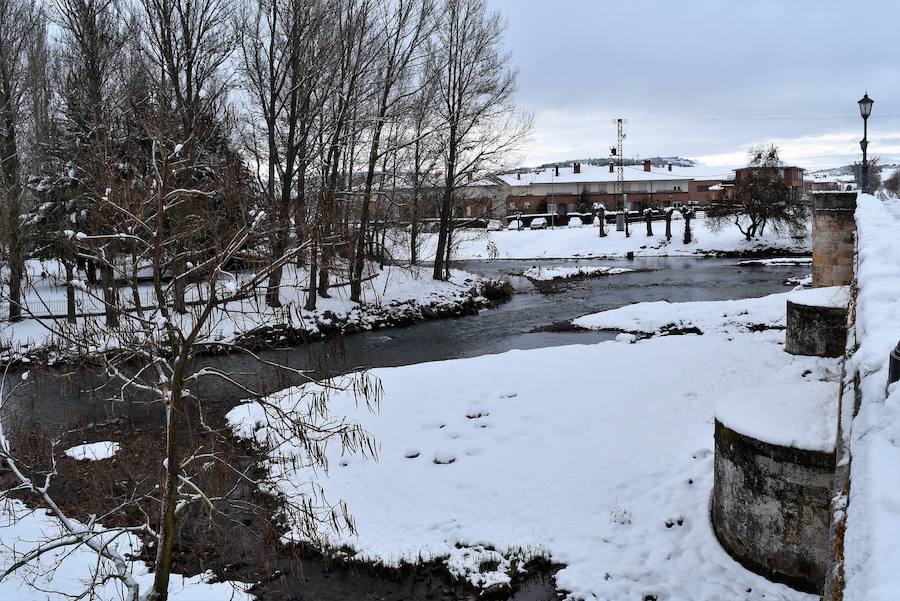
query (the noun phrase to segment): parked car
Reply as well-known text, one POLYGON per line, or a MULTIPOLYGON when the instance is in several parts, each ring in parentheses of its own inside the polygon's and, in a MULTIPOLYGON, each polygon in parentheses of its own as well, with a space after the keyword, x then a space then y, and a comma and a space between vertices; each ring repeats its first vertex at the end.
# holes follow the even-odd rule
POLYGON ((523 226, 524 227, 522 222, 518 220, 512 220, 507 227, 507 230, 513 231, 513 230, 517 231, 523 229, 523 226))
POLYGON ((502 223, 498 220, 488 220, 485 228, 489 231, 499 231, 503 229, 502 223))
POLYGON ((547 222, 546 218, 542 217, 537 217, 531 220, 530 229, 534 230, 539 229, 547 229, 547 222))

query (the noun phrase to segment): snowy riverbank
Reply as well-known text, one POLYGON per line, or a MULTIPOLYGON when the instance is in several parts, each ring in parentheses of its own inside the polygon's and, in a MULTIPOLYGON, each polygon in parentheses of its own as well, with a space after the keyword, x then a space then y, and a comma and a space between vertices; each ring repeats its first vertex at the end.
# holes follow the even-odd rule
MULTIPOLYGON (((405 560, 443 558, 454 573, 482 586, 502 584, 525 556, 545 555, 566 566, 557 575, 557 585, 578 599, 714 599, 727 598, 805 601, 815 598, 771 582, 744 569, 720 548, 709 525, 708 505, 712 482, 713 409, 718 399, 728 392, 757 385, 761 380, 798 386, 837 378, 838 360, 791 356, 783 351, 784 334, 780 329, 746 328, 748 322, 779 328, 783 321, 785 294, 756 299, 745 322, 724 315, 710 302, 658 307, 704 327, 704 335, 656 337, 632 344, 611 342, 533 350, 375 370, 384 392, 378 412, 369 412, 349 393, 336 393, 330 402, 334 420, 355 419, 380 442, 378 462, 329 450, 329 474, 294 470, 302 451, 297 441, 285 440, 270 462, 285 495, 303 494, 313 480, 322 485, 330 501, 346 500, 359 534, 327 535, 330 546, 349 545, 359 558, 394 565, 405 560)), ((262 405, 253 402, 233 409, 229 417, 239 434, 260 439, 285 433, 276 420, 267 419, 262 405)), ((291 388, 270 398, 279 408, 303 410, 321 388, 291 388)), ((622 315, 607 321, 627 329, 632 321, 622 315)))
MULTIPOLYGON (((431 268, 386 267, 364 282, 362 304, 350 301, 349 284, 330 287, 330 298, 318 298, 316 310, 308 311, 302 308, 305 301, 307 275, 304 270, 289 267, 286 272, 281 292, 282 307, 274 308, 264 305, 262 291, 254 298, 230 302, 214 313, 202 334, 202 341, 222 343, 249 336, 259 342, 276 343, 289 342, 293 339, 318 339, 334 333, 345 333, 413 323, 420 320, 470 314, 491 304, 488 280, 463 271, 452 270, 450 281, 436 281, 431 278, 431 268)), ((62 319, 26 319, 18 323, 0 322, 0 363, 18 357, 47 353, 51 359, 62 359, 75 353, 100 349, 72 349, 46 326, 52 326, 67 334, 74 327, 75 334, 89 327, 102 327, 103 317, 96 315, 81 318, 71 327, 62 319)), ((45 278, 35 277, 26 293, 26 301, 37 307, 62 304, 64 313, 65 288, 57 285, 52 271, 45 278)), ((87 314, 99 302, 85 293, 78 297, 87 314)), ((189 326, 195 315, 190 312, 180 317, 185 328, 189 326)), ((114 336, 109 336, 104 343, 109 346, 117 344, 114 336)), ((151 322, 156 312, 147 310, 151 322)))
MULTIPOLYGON (((672 221, 672 240, 665 240, 663 223, 654 221, 654 236, 648 238, 643 223, 632 224, 630 237, 607 226, 607 236, 599 238, 597 228, 592 226, 540 230, 496 231, 461 229, 454 232, 454 260, 492 259, 528 259, 625 257, 629 252, 639 256, 743 256, 807 254, 811 252, 811 238, 796 239, 771 233, 748 242, 735 226, 729 226, 719 231, 711 231, 702 217, 691 221, 693 240, 688 245, 683 242, 683 221, 672 221)), ((391 251, 395 258, 401 260, 408 259, 408 232, 395 230, 391 251)), ((420 233, 421 244, 420 257, 427 261, 434 257, 437 235, 420 233)))
MULTIPOLYGON (((119 581, 105 578, 115 571, 110 562, 98 561, 98 555, 82 545, 61 545, 0 581, 0 598, 7 600, 46 600, 87 598, 99 601, 120 601, 126 598, 124 588, 119 581), (93 589, 89 587, 93 575, 100 584, 93 589)), ((57 541, 63 542, 68 538, 56 519, 42 509, 30 510, 19 500, 7 500, 0 508, 0 571, 37 548, 40 542, 57 541)), ((250 601, 254 598, 245 592, 246 584, 225 582, 209 583, 214 577, 210 572, 187 578, 177 574, 171 576, 169 595, 170 601, 250 601)), ((109 534, 103 534, 100 526, 96 537, 109 539, 109 546, 124 557, 137 556, 142 544, 136 535, 124 534, 115 539, 109 534)), ((131 575, 144 593, 152 586, 154 576, 145 563, 139 560, 130 564, 131 575)))

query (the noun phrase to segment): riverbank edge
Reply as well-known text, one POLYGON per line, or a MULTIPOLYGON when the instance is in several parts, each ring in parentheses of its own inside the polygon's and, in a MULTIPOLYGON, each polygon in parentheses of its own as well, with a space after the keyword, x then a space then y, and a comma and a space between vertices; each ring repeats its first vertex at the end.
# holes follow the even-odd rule
MULTIPOLYGON (((384 304, 360 304, 347 313, 338 314, 328 310, 312 314, 312 327, 297 327, 281 324, 259 327, 239 335, 230 344, 208 345, 202 355, 211 356, 234 352, 236 346, 252 351, 290 347, 356 333, 395 327, 407 327, 419 322, 477 314, 481 310, 493 308, 510 300, 514 292, 512 285, 504 279, 491 279, 475 276, 463 280, 456 294, 438 298, 425 299, 413 298, 384 304)), ((24 353, 11 353, 9 349, 0 349, 0 369, 5 369, 17 363, 24 369, 34 364, 56 367, 88 362, 93 358, 102 355, 103 351, 87 354, 72 354, 53 345, 36 347, 24 353)))

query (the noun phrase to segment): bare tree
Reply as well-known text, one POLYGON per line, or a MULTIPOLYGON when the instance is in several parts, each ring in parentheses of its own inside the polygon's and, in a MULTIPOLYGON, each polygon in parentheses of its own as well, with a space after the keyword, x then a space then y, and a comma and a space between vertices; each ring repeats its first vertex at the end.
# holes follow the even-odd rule
POLYGON ((431 32, 434 4, 429 0, 400 0, 382 4, 376 18, 376 39, 380 40, 381 47, 374 85, 376 98, 370 133, 369 153, 350 281, 351 300, 360 301, 367 238, 376 168, 385 152, 382 148, 382 135, 385 125, 400 118, 400 110, 416 92, 403 85, 411 80, 409 71, 416 67, 415 59, 423 60, 418 55, 431 32))
MULTIPOLYGON (((325 25, 333 10, 327 3, 301 0, 255 0, 244 5, 237 28, 240 48, 239 75, 251 98, 246 145, 260 174, 260 186, 265 192, 266 206, 271 208, 271 217, 279 223, 272 244, 272 254, 279 257, 287 247, 290 233, 292 200, 302 204, 305 194, 306 170, 311 161, 313 113, 321 110, 325 95, 321 64, 328 59, 333 43, 325 25)), ((275 269, 267 284, 266 302, 269 306, 280 307, 279 291, 283 270, 275 269)), ((301 212, 294 210, 294 215, 300 232, 301 212)))
POLYGON ((530 132, 532 122, 528 116, 516 113, 512 104, 517 74, 509 67, 510 58, 501 50, 505 27, 499 12, 487 12, 484 0, 445 0, 441 8, 442 19, 437 31, 436 50, 439 86, 438 98, 444 169, 443 196, 440 207, 440 221, 433 273, 434 279, 444 279, 448 273, 446 264, 455 192, 470 174, 499 166, 514 151, 530 132))
MULTIPOLYGON (((144 51, 148 65, 148 77, 155 82, 154 90, 155 100, 161 107, 176 114, 181 124, 180 144, 186 152, 192 152, 192 147, 209 148, 206 143, 210 138, 223 135, 215 130, 214 121, 221 125, 228 82, 222 68, 234 49, 234 22, 227 0, 142 0, 143 12, 142 16, 144 51)), ((188 243, 176 254, 170 267, 175 283, 175 310, 185 312, 184 294, 187 283, 185 276, 191 248, 188 243)), ((166 223, 165 227, 178 227, 185 222, 180 218, 191 214, 189 203, 185 203, 183 214, 166 223)), ((182 240, 191 240, 187 235, 182 240)))
POLYGON ((733 223, 749 241, 754 237, 763 233, 768 224, 774 231, 794 234, 804 231, 807 221, 807 210, 800 198, 792 193, 783 176, 783 163, 779 156, 777 148, 773 145, 768 147, 752 147, 748 154, 750 171, 736 184, 734 198, 720 205, 710 207, 706 212, 706 224, 715 231, 733 223))
POLYGON ((28 78, 27 54, 36 28, 36 8, 30 0, 0 0, 0 195, 2 222, 0 226, 5 242, 5 250, 9 267, 9 317, 12 322, 21 318, 22 284, 25 268, 25 247, 21 230, 21 217, 23 208, 25 189, 23 182, 20 139, 23 129, 24 118, 22 112, 28 78))

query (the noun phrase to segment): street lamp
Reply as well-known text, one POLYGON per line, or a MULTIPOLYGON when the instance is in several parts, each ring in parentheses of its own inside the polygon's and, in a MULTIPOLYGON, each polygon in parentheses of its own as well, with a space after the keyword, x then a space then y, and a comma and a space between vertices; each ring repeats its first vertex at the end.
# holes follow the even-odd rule
POLYGON ((869 179, 867 155, 867 147, 868 143, 867 136, 867 121, 871 113, 874 102, 866 92, 863 98, 858 101, 861 116, 864 122, 864 135, 860 143, 863 155, 862 170, 862 181, 861 183, 862 191, 865 195, 869 193, 869 179))

